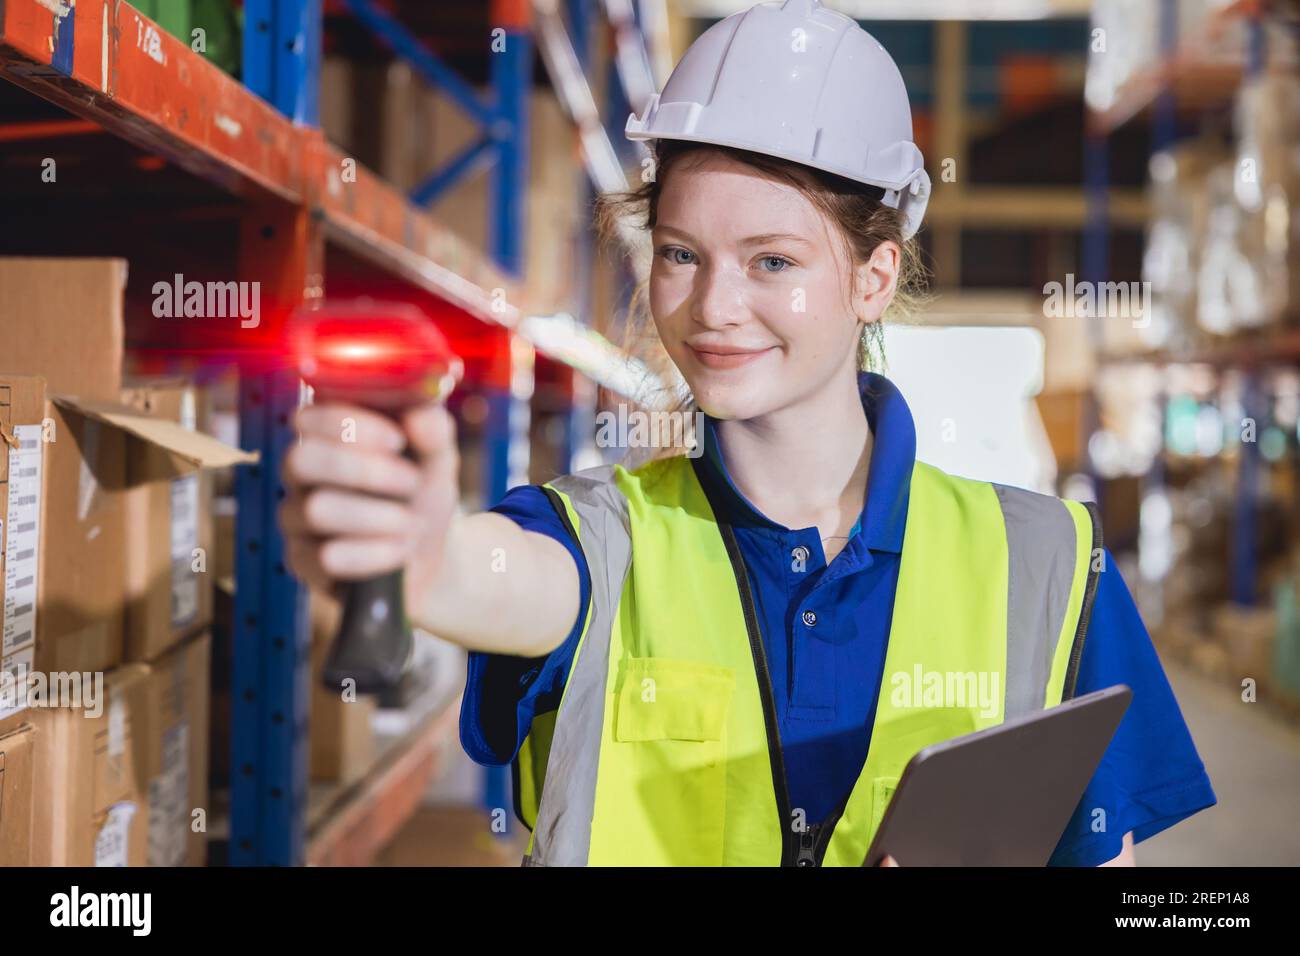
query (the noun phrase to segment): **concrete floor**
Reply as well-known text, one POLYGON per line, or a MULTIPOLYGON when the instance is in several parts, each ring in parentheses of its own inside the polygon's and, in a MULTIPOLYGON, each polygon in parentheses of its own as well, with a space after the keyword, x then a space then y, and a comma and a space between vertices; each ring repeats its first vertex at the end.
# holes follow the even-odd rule
POLYGON ((1242 703, 1240 687, 1228 681, 1213 681, 1176 662, 1162 661, 1219 802, 1136 846, 1136 858, 1139 866, 1300 866, 1300 728, 1268 709, 1264 703, 1242 703))
POLYGON ((493 835, 489 814, 475 808, 447 806, 425 806, 418 810, 376 861, 376 866, 442 866, 519 867, 527 841, 527 834, 516 824, 516 833, 508 836, 493 835))

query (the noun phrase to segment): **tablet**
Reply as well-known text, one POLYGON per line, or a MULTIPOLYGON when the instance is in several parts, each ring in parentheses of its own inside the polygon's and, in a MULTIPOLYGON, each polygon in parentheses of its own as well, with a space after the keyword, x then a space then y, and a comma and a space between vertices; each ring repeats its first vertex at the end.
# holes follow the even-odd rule
POLYGON ((1073 699, 1053 707, 924 748, 907 765, 862 865, 875 867, 888 854, 902 866, 1042 866, 1047 864, 1132 698, 1129 687, 1117 685, 1073 699))

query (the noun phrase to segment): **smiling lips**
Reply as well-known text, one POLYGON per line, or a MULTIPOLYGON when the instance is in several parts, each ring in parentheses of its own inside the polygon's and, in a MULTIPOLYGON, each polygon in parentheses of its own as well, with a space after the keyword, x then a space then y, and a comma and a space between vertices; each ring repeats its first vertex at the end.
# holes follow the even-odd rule
POLYGON ((708 368, 727 369, 743 366, 771 351, 773 347, 758 349, 744 349, 720 345, 696 346, 687 344, 693 354, 700 363, 708 368))

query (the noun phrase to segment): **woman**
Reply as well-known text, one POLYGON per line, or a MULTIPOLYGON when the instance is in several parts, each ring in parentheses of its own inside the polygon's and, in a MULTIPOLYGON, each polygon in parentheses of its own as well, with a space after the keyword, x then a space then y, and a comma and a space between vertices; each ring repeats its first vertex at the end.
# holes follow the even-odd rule
POLYGON ((1058 865, 1132 864, 1132 844, 1215 802, 1213 793, 1152 647, 1088 506, 950 475, 916 461, 914 422, 898 389, 870 369, 883 315, 914 280, 913 239, 929 192, 901 78, 889 55, 852 21, 809 0, 786 0, 727 18, 698 38, 643 118, 629 118, 629 136, 653 140, 655 172, 637 193, 601 201, 606 231, 630 209, 644 210, 654 253, 646 297, 657 337, 703 413, 703 454, 660 456, 634 469, 607 466, 512 490, 490 513, 457 514, 455 426, 441 407, 417 409, 398 426, 358 409, 318 406, 301 410, 302 443, 286 458, 283 519, 294 573, 321 585, 404 567, 412 620, 471 649, 461 742, 479 763, 514 766, 516 811, 533 832, 526 862, 534 864, 859 865, 906 762, 921 747, 1121 681, 1135 698, 1052 859, 1058 865), (970 695, 931 699, 920 685, 936 673, 947 682, 970 695), (341 417, 358 422, 355 443, 339 443, 341 417), (418 465, 400 456, 407 441, 419 454, 418 465))

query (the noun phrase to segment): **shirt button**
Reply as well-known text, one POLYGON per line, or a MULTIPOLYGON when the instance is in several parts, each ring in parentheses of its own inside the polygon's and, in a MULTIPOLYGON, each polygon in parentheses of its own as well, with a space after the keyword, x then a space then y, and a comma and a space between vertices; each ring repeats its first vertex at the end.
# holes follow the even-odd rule
POLYGON ((817 619, 816 614, 811 610, 805 610, 802 615, 802 619, 804 624, 809 627, 815 626, 817 619))
POLYGON ((792 550, 791 555, 796 561, 806 561, 810 555, 810 551, 804 546, 801 545, 796 547, 792 550))

